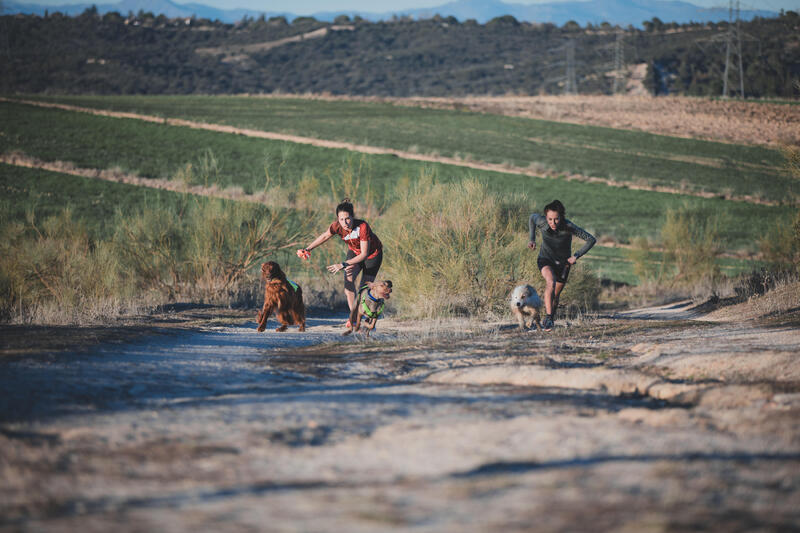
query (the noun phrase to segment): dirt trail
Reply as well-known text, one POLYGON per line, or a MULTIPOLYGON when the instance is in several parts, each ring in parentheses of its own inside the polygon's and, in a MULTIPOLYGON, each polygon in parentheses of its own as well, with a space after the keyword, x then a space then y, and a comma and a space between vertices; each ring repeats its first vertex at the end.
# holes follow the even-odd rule
POLYGON ((105 343, 85 353, 29 354, 0 361, 0 528, 43 531, 114 530, 439 531, 692 530, 790 530, 800 525, 800 331, 795 323, 684 321, 685 305, 576 322, 560 321, 553 333, 517 332, 510 319, 493 325, 446 321, 420 324, 383 319, 372 342, 339 336, 342 317, 311 318, 307 332, 255 333, 253 322, 237 320, 119 345, 105 343))
MULTIPOLYGON (((546 169, 517 167, 509 164, 494 164, 419 153, 340 141, 335 141, 208 123, 125 112, 119 112, 74 106, 70 105, 0 97, 0 101, 12 102, 110 117, 139 120, 170 125, 301 144, 319 147, 345 150, 374 155, 389 155, 405 159, 431 163, 443 164, 472 169, 520 175, 541 179, 564 178, 571 181, 579 181, 604 184, 612 187, 686 195, 707 198, 718 198, 721 193, 685 190, 678 188, 650 185, 628 181, 622 181, 574 173, 567 173, 546 169)), ((779 205, 779 203, 748 195, 743 196, 728 194, 724 197, 729 200, 766 205, 779 205)), ((35 158, 29 158, 23 154, 0 154, 4 163, 16 164, 12 161, 27 158, 30 162, 28 166, 36 166, 35 158)), ((110 175, 111 171, 99 169, 80 169, 84 174, 103 179, 110 175)), ((162 182, 154 181, 149 185, 158 188, 163 186, 162 182)), ((71 162, 55 162, 60 166, 69 167, 71 162)))

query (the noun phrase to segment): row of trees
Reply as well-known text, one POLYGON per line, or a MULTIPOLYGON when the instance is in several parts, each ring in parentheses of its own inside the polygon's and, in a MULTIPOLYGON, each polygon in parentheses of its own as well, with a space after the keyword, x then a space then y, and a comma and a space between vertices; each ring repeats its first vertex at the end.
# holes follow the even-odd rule
MULTIPOLYGON (((162 93, 315 92, 396 96, 565 92, 568 72, 574 72, 579 93, 609 93, 612 89, 617 32, 624 33, 620 46, 627 65, 648 63, 647 89, 656 94, 720 95, 725 51, 719 39, 728 24, 669 24, 653 19, 642 30, 604 25, 582 27, 572 21, 564 25, 522 23, 507 15, 483 24, 443 16, 425 20, 396 19, 377 23, 343 16, 331 24, 303 16, 290 22, 283 18, 246 18, 235 25, 201 19, 171 19, 142 12, 125 16, 88 10, 79 16, 0 16, 0 92, 55 93, 162 93), (319 38, 307 38, 272 47, 247 46, 298 36, 327 26, 331 31, 319 38)), ((797 97, 793 82, 800 77, 800 16, 789 11, 774 19, 757 19, 742 24, 746 95, 762 97, 797 97)))

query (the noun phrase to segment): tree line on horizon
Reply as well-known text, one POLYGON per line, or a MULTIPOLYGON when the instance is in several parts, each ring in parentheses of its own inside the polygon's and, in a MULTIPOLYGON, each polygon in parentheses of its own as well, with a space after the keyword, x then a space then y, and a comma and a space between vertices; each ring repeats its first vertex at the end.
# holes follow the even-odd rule
MULTIPOLYGON (((645 87, 651 93, 719 97, 722 93, 728 23, 665 23, 656 18, 644 22, 641 29, 604 24, 582 26, 571 20, 562 26, 517 21, 511 16, 498 17, 484 24, 438 16, 423 21, 399 17, 376 23, 343 15, 331 23, 305 17, 246 18, 234 24, 195 18, 171 19, 142 11, 125 16, 115 12, 100 15, 94 7, 73 18, 56 12, 44 15, 7 15, 0 18, 0 92, 44 94, 159 94, 314 93, 384 96, 439 96, 521 94, 560 94, 571 90, 587 94, 610 94, 616 85, 614 68, 622 57, 626 66, 647 64, 645 87), (325 36, 300 37, 327 28, 325 36), (281 45, 263 46, 278 41, 281 45)), ((762 98, 792 98, 800 96, 800 15, 790 10, 774 18, 758 18, 739 24, 745 96, 762 98)))

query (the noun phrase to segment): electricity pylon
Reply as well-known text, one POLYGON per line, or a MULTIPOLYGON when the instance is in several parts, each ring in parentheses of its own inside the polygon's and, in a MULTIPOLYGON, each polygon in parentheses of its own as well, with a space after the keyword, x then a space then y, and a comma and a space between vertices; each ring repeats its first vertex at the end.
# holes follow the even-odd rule
MULTIPOLYGON (((738 60, 738 76, 739 84, 738 93, 741 98, 745 98, 744 87, 744 77, 742 61, 742 54, 740 24, 740 4, 739 0, 735 0, 735 9, 734 6, 734 0, 729 0, 729 19, 728 30, 726 38, 726 51, 725 66, 723 76, 723 89, 722 96, 726 99, 729 95, 729 76, 731 69, 732 54, 735 56, 734 61, 738 60)), ((732 90, 735 96, 735 89, 732 90)))
POLYGON ((625 79, 624 74, 625 64, 624 60, 623 39, 624 35, 621 29, 617 31, 614 52, 614 76, 612 93, 616 94, 625 90, 625 79))
POLYGON ((571 39, 567 42, 566 51, 567 56, 566 61, 566 73, 565 94, 577 94, 577 88, 575 68, 575 41, 571 39))

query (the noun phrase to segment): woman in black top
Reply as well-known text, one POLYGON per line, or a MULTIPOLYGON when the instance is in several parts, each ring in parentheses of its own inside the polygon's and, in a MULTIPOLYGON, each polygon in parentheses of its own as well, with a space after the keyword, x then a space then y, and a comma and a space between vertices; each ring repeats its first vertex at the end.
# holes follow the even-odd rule
POLYGON ((555 200, 544 207, 543 215, 534 212, 529 219, 530 240, 527 246, 532 250, 536 249, 535 233, 537 228, 542 232, 542 243, 537 261, 540 270, 546 282, 544 298, 546 315, 543 324, 544 331, 552 330, 554 323, 554 318, 558 305, 559 297, 567 281, 569 269, 577 260, 591 249, 596 241, 595 237, 565 218, 565 208, 559 200, 555 200), (570 253, 573 234, 586 241, 583 247, 574 254, 570 253))

